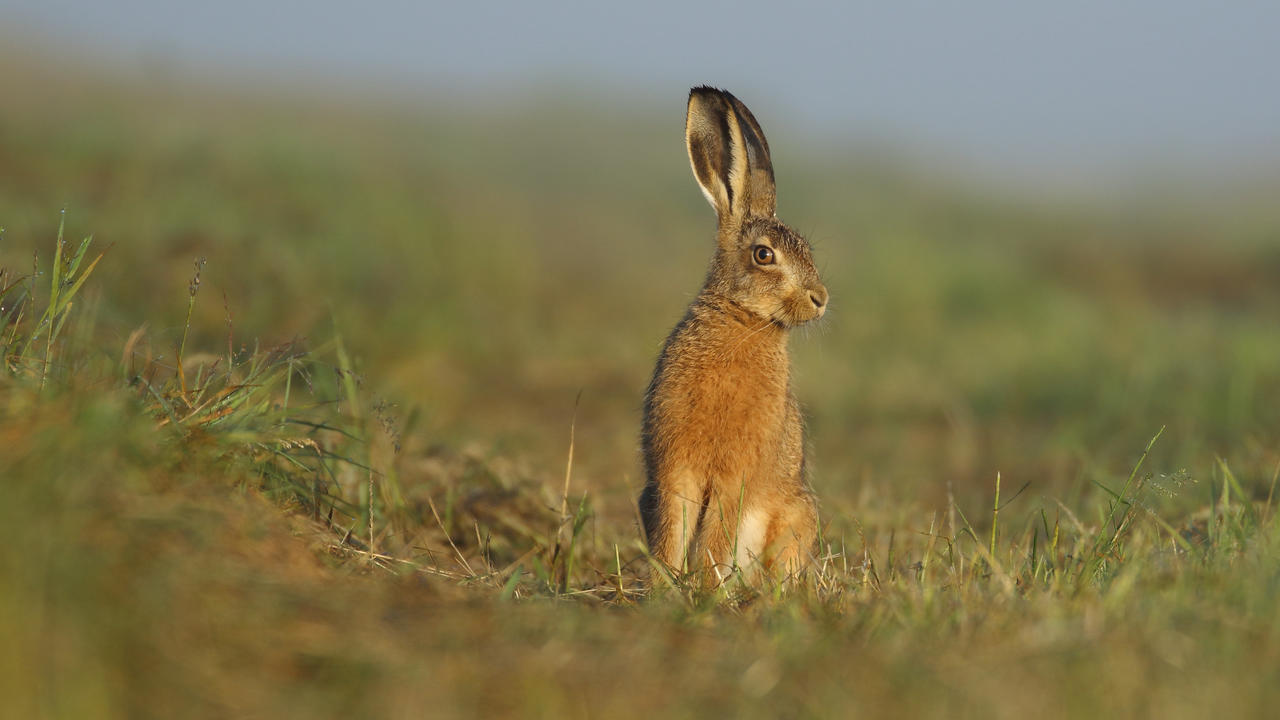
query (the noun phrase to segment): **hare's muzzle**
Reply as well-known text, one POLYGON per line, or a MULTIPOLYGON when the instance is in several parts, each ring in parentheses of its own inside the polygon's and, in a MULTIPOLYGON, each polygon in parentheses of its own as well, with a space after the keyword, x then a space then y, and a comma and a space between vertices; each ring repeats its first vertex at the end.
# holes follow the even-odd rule
POLYGON ((810 302, 811 302, 815 312, 815 319, 822 317, 826 309, 829 297, 828 292, 825 286, 820 285, 815 288, 811 288, 808 293, 810 302))

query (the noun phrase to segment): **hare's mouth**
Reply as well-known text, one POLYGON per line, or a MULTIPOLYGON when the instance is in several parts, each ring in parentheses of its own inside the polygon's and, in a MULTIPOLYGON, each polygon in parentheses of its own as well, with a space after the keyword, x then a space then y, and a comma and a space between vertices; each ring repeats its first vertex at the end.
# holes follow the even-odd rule
POLYGON ((806 291, 797 296, 791 297, 775 315, 774 320, 787 327, 798 326, 818 319, 824 316, 827 306, 825 294, 815 299, 814 294, 806 291))
POLYGON ((814 309, 809 310, 802 316, 797 318, 797 321, 793 324, 800 325, 815 321, 823 317, 825 313, 825 307, 814 309))
POLYGON ((821 314, 813 311, 807 312, 794 312, 789 308, 773 315, 770 319, 776 324, 784 329, 788 329, 803 325, 818 319, 821 314))

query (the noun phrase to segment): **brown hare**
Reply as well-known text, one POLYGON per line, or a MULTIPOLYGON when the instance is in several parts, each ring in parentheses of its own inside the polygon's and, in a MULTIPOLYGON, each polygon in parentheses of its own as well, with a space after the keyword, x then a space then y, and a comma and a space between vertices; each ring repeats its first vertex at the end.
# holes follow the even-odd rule
POLYGON ((814 266, 809 242, 775 217, 775 184, 768 143, 752 113, 729 92, 699 86, 689 93, 686 124, 686 144, 695 178, 718 216, 717 246, 704 285, 666 341, 645 396, 642 447, 647 480, 638 505, 651 554, 677 572, 714 572, 713 582, 725 580, 736 566, 753 575, 761 569, 793 577, 808 559, 817 535, 817 509, 805 477, 804 429, 800 409, 791 391, 787 330, 823 316, 829 296, 814 266))

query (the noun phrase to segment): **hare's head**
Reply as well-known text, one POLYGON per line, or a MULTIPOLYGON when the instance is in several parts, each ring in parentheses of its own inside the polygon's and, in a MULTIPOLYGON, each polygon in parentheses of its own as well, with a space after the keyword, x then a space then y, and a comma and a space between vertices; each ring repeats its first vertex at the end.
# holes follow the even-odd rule
POLYGON ((775 218, 776 194, 768 145, 762 130, 747 107, 728 92, 700 86, 690 92, 686 128, 686 143, 695 177, 718 216, 718 246, 707 281, 706 290, 729 299, 753 313, 788 328, 823 316, 829 296, 813 263, 811 247, 802 236, 775 218))

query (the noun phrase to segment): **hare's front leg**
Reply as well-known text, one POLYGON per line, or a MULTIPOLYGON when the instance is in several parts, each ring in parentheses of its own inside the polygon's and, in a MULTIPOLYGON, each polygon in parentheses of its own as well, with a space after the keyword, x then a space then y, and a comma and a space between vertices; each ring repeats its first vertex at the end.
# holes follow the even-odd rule
POLYGON ((672 473, 661 477, 645 486, 640 501, 641 513, 648 544, 654 556, 676 572, 683 573, 689 569, 690 561, 688 554, 702 517, 704 489, 687 473, 672 473))
POLYGON ((704 516, 698 526, 692 550, 693 556, 688 559, 690 569, 705 570, 702 580, 707 587, 712 587, 728 578, 739 564, 739 558, 748 556, 747 550, 741 543, 741 528, 743 519, 739 497, 723 493, 711 492, 705 505, 704 516))

